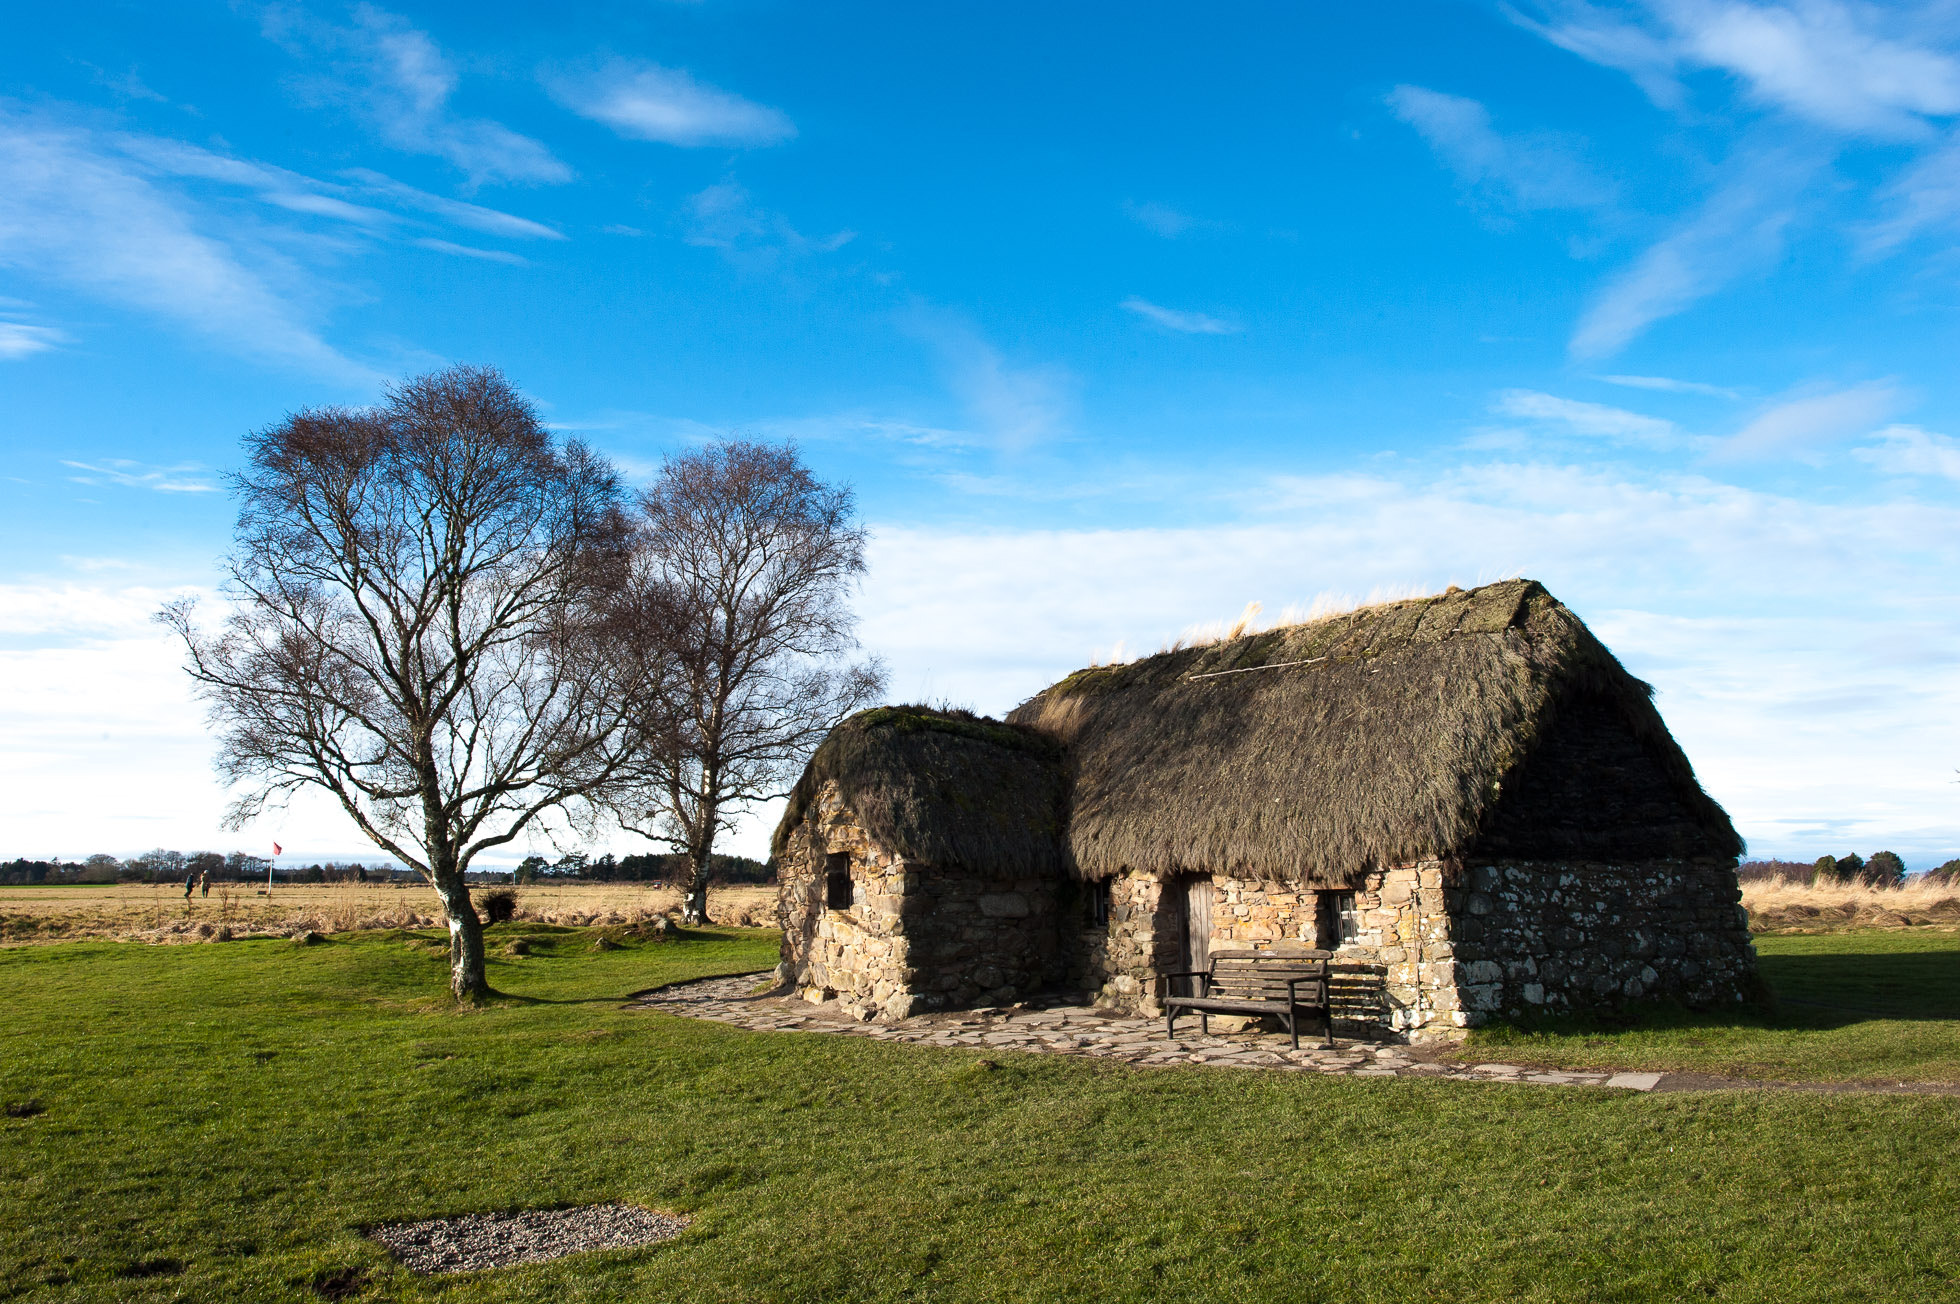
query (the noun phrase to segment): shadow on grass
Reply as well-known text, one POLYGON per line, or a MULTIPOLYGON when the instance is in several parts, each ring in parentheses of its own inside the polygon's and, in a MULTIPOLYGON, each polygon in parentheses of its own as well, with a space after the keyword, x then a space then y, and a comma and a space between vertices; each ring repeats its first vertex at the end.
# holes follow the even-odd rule
POLYGON ((1874 1020, 1960 1020, 1960 953, 1948 950, 1912 952, 1874 953, 1830 952, 1764 955, 1759 958, 1759 970, 1778 1000, 1772 1021, 1779 1026, 1838 1027, 1874 1020))

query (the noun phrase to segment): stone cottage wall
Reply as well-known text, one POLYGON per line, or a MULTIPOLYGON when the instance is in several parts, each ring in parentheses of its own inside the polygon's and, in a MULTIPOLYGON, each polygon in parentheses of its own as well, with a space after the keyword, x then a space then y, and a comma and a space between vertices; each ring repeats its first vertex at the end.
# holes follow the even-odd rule
MULTIPOLYGON (((1377 1024, 1399 1035, 1415 1035, 1450 1026, 1458 1004, 1448 965, 1453 955, 1444 898, 1442 862, 1433 861, 1371 875, 1355 889, 1360 933, 1345 946, 1315 934, 1319 916, 1317 891, 1214 874, 1209 947, 1211 951, 1321 947, 1335 951, 1337 1020, 1359 1033, 1358 1024, 1377 1024)), ((1109 926, 1079 935, 1078 985, 1094 990, 1103 1004, 1151 1015, 1161 1013, 1162 975, 1183 969, 1181 879, 1132 872, 1112 878, 1109 926)))
POLYGON ((927 1010, 1010 1003, 1053 984, 1060 978, 1055 881, 982 877, 957 868, 911 862, 874 843, 832 785, 828 785, 813 803, 803 825, 791 835, 780 875, 779 905, 784 931, 783 956, 787 978, 807 1001, 840 1000, 844 1011, 859 1019, 898 1019, 927 1010), (855 898, 847 911, 826 906, 827 856, 848 853, 855 898))
POLYGON ((1109 879, 1110 909, 1106 928, 1080 930, 1073 976, 1075 987, 1095 993, 1098 1002, 1109 1007, 1152 1015, 1160 1014, 1161 975, 1182 969, 1181 912, 1161 910, 1168 889, 1165 882, 1153 874, 1123 873, 1109 879))
POLYGON ((1336 1021, 1347 1025, 1368 1024, 1406 1038, 1422 1039, 1455 1025, 1459 1004, 1453 976, 1454 945, 1449 926, 1444 863, 1434 860, 1370 873, 1354 886, 1357 935, 1345 943, 1333 936, 1320 936, 1319 890, 1221 877, 1213 906, 1211 949, 1319 948, 1333 951, 1336 1021))
POLYGON ((1456 918, 1456 975, 1468 1027, 1499 1017, 1611 1008, 1641 1000, 1674 999, 1695 1007, 1739 1004, 1754 985, 1755 960, 1732 861, 1655 861, 1624 865, 1511 861, 1472 864, 1451 902, 1456 918))

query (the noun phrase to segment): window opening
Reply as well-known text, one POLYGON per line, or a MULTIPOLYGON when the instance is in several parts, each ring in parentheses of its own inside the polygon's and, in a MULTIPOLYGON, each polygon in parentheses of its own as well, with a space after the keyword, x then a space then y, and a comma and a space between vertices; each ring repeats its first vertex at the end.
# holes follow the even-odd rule
POLYGON ((826 898, 828 909, 847 910, 853 905, 853 885, 850 873, 850 858, 848 852, 828 853, 826 860, 826 898))
POLYGON ((1112 885, 1110 880, 1105 879, 1092 883, 1088 896, 1090 924, 1095 927, 1106 927, 1110 918, 1112 894, 1112 885))
POLYGON ((1332 891, 1318 893, 1320 917, 1318 932, 1319 943, 1323 948, 1332 949, 1354 942, 1359 934, 1359 920, 1355 893, 1351 891, 1332 891))

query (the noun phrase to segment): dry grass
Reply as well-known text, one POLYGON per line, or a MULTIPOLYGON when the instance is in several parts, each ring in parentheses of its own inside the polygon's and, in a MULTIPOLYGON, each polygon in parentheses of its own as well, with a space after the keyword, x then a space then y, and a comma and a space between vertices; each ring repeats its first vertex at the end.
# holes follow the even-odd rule
POLYGON ((1895 889, 1859 884, 1824 884, 1815 886, 1781 880, 1747 882, 1743 886, 1743 903, 1749 914, 1752 933, 1814 933, 1873 927, 1960 926, 1960 884, 1929 884, 1914 879, 1895 889))
MULTIPOLYGON (((305 931, 332 933, 435 926, 444 918, 438 899, 428 886, 373 884, 279 885, 267 896, 262 886, 214 883, 210 896, 184 899, 181 886, 166 884, 0 888, 0 944, 102 937, 150 941, 198 941, 305 931)), ((678 891, 623 884, 560 884, 518 887, 518 919, 574 926, 630 925, 679 909, 678 891)), ((741 926, 774 927, 775 888, 739 886, 710 889, 709 914, 713 921, 741 926)))

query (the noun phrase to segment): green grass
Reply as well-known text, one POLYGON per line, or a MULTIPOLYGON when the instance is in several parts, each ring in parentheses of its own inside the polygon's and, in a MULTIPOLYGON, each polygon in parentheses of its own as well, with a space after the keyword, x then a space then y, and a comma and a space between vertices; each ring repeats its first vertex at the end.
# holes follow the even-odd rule
POLYGON ((1769 1011, 1714 1016, 1677 1010, 1645 1010, 1637 1021, 1564 1021, 1539 1029, 1495 1028, 1476 1032, 1462 1053, 1468 1057, 1529 1064, 1700 1072, 1726 1076, 1822 1082, 1960 1082, 1960 933, 1926 931, 1870 930, 1817 936, 1757 937, 1761 973, 1777 999, 1769 1011))
POLYGON ((595 954, 587 933, 525 928, 539 954, 493 965, 493 983, 522 997, 468 1013, 444 1005, 441 960, 397 935, 347 938, 306 949, 275 941, 175 947, 81 943, 0 951, 0 1101, 39 1101, 44 1113, 0 1120, 0 1300, 312 1300, 311 1283, 348 1268, 366 1271, 365 1300, 1543 1300, 1916 1300, 1960 1297, 1960 1252, 1950 1231, 1960 1199, 1960 1100, 1732 1092, 1689 1096, 1131 1066, 1050 1056, 976 1053, 817 1035, 768 1034, 618 1008, 622 995, 666 980, 769 966, 774 939, 715 932, 595 954), (690 1212, 695 1225, 672 1244, 440 1280, 408 1276, 358 1230, 376 1221, 618 1199, 690 1212))

